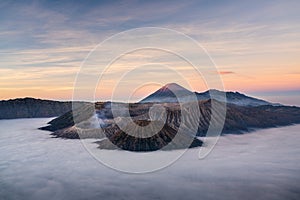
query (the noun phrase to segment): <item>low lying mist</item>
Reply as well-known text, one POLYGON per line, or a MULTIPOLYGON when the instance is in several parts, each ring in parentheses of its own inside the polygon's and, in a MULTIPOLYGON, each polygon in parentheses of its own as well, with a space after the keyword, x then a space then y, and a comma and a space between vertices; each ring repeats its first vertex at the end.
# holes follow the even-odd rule
MULTIPOLYGON (((199 148, 189 149, 175 164, 154 173, 136 175, 122 173, 109 168, 96 161, 85 149, 79 140, 72 140, 56 138, 52 138, 47 131, 36 130, 47 123, 50 119, 19 119, 17 120, 0 120, 0 199, 45 200, 56 199, 72 200, 87 199, 104 199, 108 200, 123 199, 214 199, 238 199, 258 199, 267 200, 298 199, 300 195, 300 162, 299 158, 300 152, 300 125, 262 130, 242 135, 230 135, 222 136, 218 143, 209 156, 202 160, 198 159, 199 148)), ((123 151, 116 151, 112 153, 118 157, 122 158, 123 151)), ((96 147, 95 140, 88 140, 96 147)), ((113 152, 108 150, 100 150, 109 153, 113 152)), ((98 121, 94 121, 95 127, 98 121)))

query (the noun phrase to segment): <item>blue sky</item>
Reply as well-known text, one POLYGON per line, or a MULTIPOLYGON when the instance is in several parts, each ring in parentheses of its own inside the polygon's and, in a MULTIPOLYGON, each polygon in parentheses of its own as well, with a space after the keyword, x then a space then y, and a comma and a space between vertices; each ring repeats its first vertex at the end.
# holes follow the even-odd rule
MULTIPOLYGON (((198 1, 25 1, 0 1, 0 89, 1 99, 28 96, 57 99, 70 99, 76 74, 82 61, 92 48, 102 41, 115 34, 129 29, 143 27, 160 27, 173 29, 186 34, 202 44, 208 51, 215 61, 222 76, 226 90, 238 90, 244 92, 283 91, 288 90, 299 96, 300 86, 300 60, 299 56, 300 44, 300 1, 295 0, 249 1, 218 0, 214 1, 198 1)), ((199 90, 203 89, 194 83, 194 89, 199 90)), ((165 82, 175 82, 171 78, 165 82)))

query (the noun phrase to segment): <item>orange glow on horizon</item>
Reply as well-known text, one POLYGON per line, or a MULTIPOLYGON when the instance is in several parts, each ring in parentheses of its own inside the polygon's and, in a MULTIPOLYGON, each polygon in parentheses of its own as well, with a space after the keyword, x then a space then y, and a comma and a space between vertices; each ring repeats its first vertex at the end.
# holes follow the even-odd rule
MULTIPOLYGON (((250 76, 236 73, 220 73, 223 83, 225 91, 237 91, 245 93, 259 91, 273 91, 296 90, 300 90, 300 73, 284 73, 278 74, 279 73, 257 73, 257 76, 249 75, 250 76)), ((68 84, 68 87, 60 87, 58 82, 55 86, 49 87, 41 85, 40 87, 8 88, 4 87, 0 88, 0 100, 10 99, 28 97, 47 99, 68 100, 72 100, 73 92, 72 84, 68 84)), ((165 84, 147 84, 141 87, 132 84, 127 86, 122 90, 118 90, 123 94, 116 94, 120 99, 122 95, 125 97, 124 101, 130 97, 130 101, 140 100, 163 86, 165 84), (130 94, 127 92, 132 91, 130 94)), ((97 90, 96 96, 96 100, 110 100, 112 93, 111 88, 114 88, 108 84, 104 87, 97 90)), ((202 92, 208 89, 205 85, 202 80, 191 79, 187 81, 190 85, 190 90, 195 91, 202 92)), ((85 94, 83 94, 81 99, 76 100, 85 100, 86 98, 85 94)), ((223 89, 221 88, 209 88, 212 89, 223 89)), ((177 81, 169 81, 173 83, 177 81)), ((7 86, 10 83, 6 83, 7 86)), ((21 85, 23 84, 19 83, 17 84, 21 85)), ((62 81, 61 85, 63 85, 62 81)))

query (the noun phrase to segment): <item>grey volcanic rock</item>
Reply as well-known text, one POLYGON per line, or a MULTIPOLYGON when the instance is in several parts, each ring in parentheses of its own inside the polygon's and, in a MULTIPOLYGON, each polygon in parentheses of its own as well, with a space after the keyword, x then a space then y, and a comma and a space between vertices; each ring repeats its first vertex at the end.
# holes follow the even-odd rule
MULTIPOLYGON (((239 133, 252 130, 254 128, 264 128, 289 125, 293 124, 300 123, 300 108, 291 106, 274 106, 270 105, 251 107, 239 106, 231 104, 227 105, 225 121, 222 133, 239 133)), ((170 127, 176 130, 181 125, 188 132, 190 132, 189 128, 195 119, 196 113, 191 112, 187 115, 184 124, 182 121, 180 106, 176 103, 164 103, 162 104, 166 109, 167 115, 166 120, 166 124, 170 127)), ((205 136, 210 124, 211 114, 211 105, 212 101, 215 101, 215 105, 221 103, 215 100, 213 100, 208 100, 206 101, 199 101, 200 116, 198 127, 197 136, 205 136)), ((101 113, 98 117, 102 120, 104 124, 102 127, 107 131, 111 131, 113 135, 118 129, 111 130, 111 127, 114 127, 116 118, 114 120, 109 106, 102 106, 105 105, 109 105, 106 103, 97 103, 96 108, 96 113, 101 113)), ((49 122, 49 126, 43 129, 55 132, 54 134, 62 129, 67 129, 74 126, 72 112, 69 112, 49 122)), ((153 103, 136 103, 129 106, 132 119, 135 121, 142 120, 149 120, 148 112, 153 103)), ((82 120, 84 121, 88 119, 93 113, 82 115, 82 120)), ((68 134, 59 133, 58 137, 70 138, 68 134)), ((83 111, 87 109, 86 108, 81 110, 83 111)))
POLYGON ((61 102, 57 101, 45 100, 30 98, 22 98, 24 99, 20 99, 6 100, 0 101, 0 119, 4 119, 27 118, 34 118, 53 117, 61 115, 71 110, 72 108, 72 103, 70 102, 61 102))
POLYGON ((77 108, 74 108, 74 110, 69 111, 65 113, 59 117, 54 119, 47 123, 50 125, 44 127, 38 128, 42 130, 55 131, 62 129, 64 129, 75 125, 74 121, 74 117, 78 123, 86 120, 90 118, 90 117, 94 115, 94 109, 95 111, 94 105, 95 104, 82 102, 77 104, 77 108))
POLYGON ((118 129, 112 134, 108 133, 107 136, 108 139, 105 139, 98 142, 99 148, 104 149, 117 149, 117 148, 130 151, 155 151, 160 149, 165 150, 180 149, 197 147, 202 145, 202 141, 188 134, 182 134, 177 136, 176 140, 173 140, 177 134, 177 130, 173 128, 166 124, 163 125, 161 130, 157 132, 154 132, 152 136, 148 137, 137 137, 133 136, 143 134, 135 127, 143 127, 147 125, 154 126, 154 128, 148 127, 142 130, 147 132, 151 132, 151 129, 155 129, 156 124, 157 126, 161 125, 159 121, 154 121, 150 122, 146 120, 142 120, 140 121, 135 121, 132 123, 127 125, 126 129, 125 127, 126 132, 118 129), (130 131, 130 135, 128 134, 130 131))
MULTIPOLYGON (((212 101, 214 101, 214 105, 223 104, 215 100, 206 100, 208 101, 199 101, 200 116, 196 114, 193 109, 182 119, 182 112, 178 103, 165 103, 161 104, 166 108, 166 122, 161 130, 152 132, 157 133, 148 137, 139 137, 147 135, 152 131, 153 127, 149 127, 146 132, 135 127, 125 118, 119 117, 113 118, 109 104, 105 103, 98 103, 96 107, 99 119, 103 121, 104 125, 94 128, 89 127, 90 121, 96 113, 90 111, 91 105, 80 108, 82 112, 82 121, 74 126, 72 112, 69 112, 51 121, 49 126, 45 129, 55 131, 51 134, 58 137, 73 139, 94 138, 102 139, 98 142, 100 149, 121 149, 131 151, 147 151, 180 149, 185 148, 201 146, 203 143, 192 135, 205 136, 210 125, 212 101), (191 129, 195 124, 195 117, 199 116, 198 130, 191 129), (118 121, 125 126, 125 129, 120 129, 116 123, 118 121), (184 134, 177 133, 180 127, 184 130, 184 134), (179 139, 173 140, 178 135, 179 139), (133 135, 128 133, 134 133, 133 135)), ((289 125, 296 123, 300 123, 300 108, 296 107, 282 106, 271 106, 271 105, 251 107, 240 106, 229 104, 227 106, 225 122, 223 128, 222 133, 240 133, 250 131, 254 128, 264 128, 289 125)), ((142 103, 138 104, 133 104, 129 105, 132 121, 139 126, 146 126, 150 119, 148 114, 150 107, 154 104, 148 103, 142 103)), ((222 121, 217 118, 217 122, 222 126, 222 121)), ((121 103, 119 108, 122 109, 121 103)))
POLYGON ((60 138, 77 139, 94 138, 101 139, 107 137, 101 129, 94 128, 84 129, 78 128, 74 126, 72 126, 70 127, 58 130, 50 134, 53 135, 55 137, 60 138))
MULTIPOLYGON (((300 108, 293 106, 276 106, 268 105, 251 107, 239 106, 232 104, 227 104, 227 106, 225 122, 222 133, 237 133, 246 132, 250 131, 255 128, 268 128, 280 126, 285 126, 300 123, 300 108)), ((204 136, 207 130, 208 125, 207 124, 207 120, 210 120, 209 115, 206 114, 204 126, 199 126, 197 135, 204 136)), ((201 110, 205 109, 209 113, 211 112, 210 109, 206 109, 211 106, 211 100, 206 101, 202 107, 200 106, 201 110)))
POLYGON ((168 84, 139 103, 132 103, 128 105, 123 103, 113 102, 98 102, 94 104, 86 104, 80 107, 74 112, 70 111, 59 117, 49 122, 49 126, 41 128, 44 130, 50 130, 54 136, 58 137, 74 139, 83 138, 101 138, 102 140, 98 142, 99 148, 110 149, 115 149, 117 148, 132 151, 154 151, 168 146, 170 149, 174 149, 201 146, 203 143, 194 136, 206 136, 208 130, 211 124, 212 106, 216 114, 214 121, 221 130, 221 134, 234 133, 238 134, 258 128, 263 128, 283 126, 300 123, 300 108, 291 106, 274 105, 268 102, 250 97, 236 92, 221 92, 216 90, 212 90, 202 93, 194 93, 176 84, 168 84), (161 111, 150 112, 150 109, 154 106, 158 106, 167 112, 162 115, 161 111), (159 124, 163 123, 160 129, 155 130, 155 126, 146 125, 150 123, 159 124), (175 100, 178 96, 183 98, 187 101, 180 104, 175 100), (199 112, 191 107, 195 102, 199 107, 199 112), (194 94, 197 96, 196 102, 189 101, 194 94), (129 108, 129 116, 123 116, 129 108), (226 113, 221 112, 224 108, 226 104, 226 113), (227 103, 222 97, 227 96, 227 103), (137 128, 147 126, 147 129, 137 128), (179 129, 184 134, 178 134, 179 129), (209 95, 213 93, 215 98, 209 95), (115 110, 113 114, 112 110, 113 106, 115 110), (179 136, 179 140, 173 140, 179 136), (74 117, 77 122, 75 126, 74 117), (175 97, 174 90, 177 95, 175 97))

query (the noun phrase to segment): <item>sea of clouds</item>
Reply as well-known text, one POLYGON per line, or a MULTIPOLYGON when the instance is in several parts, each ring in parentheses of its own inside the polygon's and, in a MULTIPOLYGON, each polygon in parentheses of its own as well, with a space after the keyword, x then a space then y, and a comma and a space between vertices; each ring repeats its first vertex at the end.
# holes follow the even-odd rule
MULTIPOLYGON (((260 130, 242 135, 230 135, 222 136, 213 150, 205 159, 198 160, 199 149, 190 149, 180 159, 170 166, 156 172, 145 174, 128 174, 116 171, 105 166, 92 157, 79 140, 70 140, 50 137, 49 132, 36 130, 47 123, 50 119, 19 119, 15 120, 0 120, 0 199, 45 200, 60 200, 103 199, 107 200, 124 199, 213 199, 232 200, 244 199, 279 200, 300 199, 300 125, 260 130)), ((113 151, 114 155, 121 158, 126 152, 113 151)), ((90 139, 90 146, 98 147, 90 139)), ((112 155, 112 151, 104 150, 98 150, 106 152, 112 155)))

